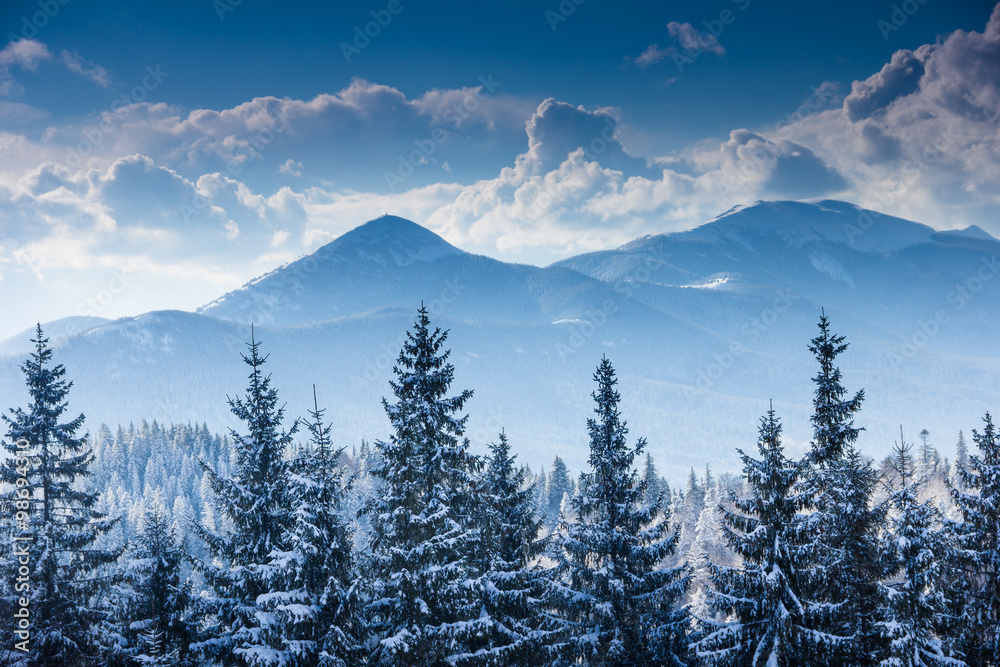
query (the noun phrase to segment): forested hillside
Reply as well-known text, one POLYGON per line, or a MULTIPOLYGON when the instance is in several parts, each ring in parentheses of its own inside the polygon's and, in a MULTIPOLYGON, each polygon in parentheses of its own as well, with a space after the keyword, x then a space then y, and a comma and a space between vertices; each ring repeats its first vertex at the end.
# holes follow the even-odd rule
POLYGON ((70 412, 72 383, 39 326, 21 369, 26 382, 25 401, 5 412, 3 486, 2 622, 7 643, 0 664, 15 665, 870 665, 996 665, 999 633, 1000 438, 989 414, 948 452, 936 448, 929 433, 903 425, 892 456, 875 462, 862 453, 865 390, 847 390, 837 360, 849 347, 824 314, 808 347, 815 360, 811 446, 803 458, 791 456, 782 443, 782 418, 772 406, 759 420, 758 439, 739 446, 743 476, 692 470, 685 484, 668 485, 642 437, 630 434, 612 360, 601 358, 593 375, 592 414, 579 417, 590 451, 587 468, 571 472, 560 458, 535 472, 518 462, 518 447, 500 427, 485 457, 470 451, 465 407, 474 390, 460 390, 443 332, 421 308, 396 360, 384 407, 392 435, 386 440, 338 443, 330 435, 339 412, 316 395, 299 418, 271 380, 265 343, 252 332, 242 359, 249 374, 244 394, 223 397, 241 426, 224 435, 196 425, 147 423, 90 430, 84 416, 70 412))

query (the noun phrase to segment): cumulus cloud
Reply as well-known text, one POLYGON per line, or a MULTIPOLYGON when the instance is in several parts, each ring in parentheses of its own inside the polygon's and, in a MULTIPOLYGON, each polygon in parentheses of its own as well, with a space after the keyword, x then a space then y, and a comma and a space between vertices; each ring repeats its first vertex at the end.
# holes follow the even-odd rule
MULTIPOLYGON (((644 234, 690 228, 735 205, 760 199, 841 197, 872 208, 946 228, 977 224, 997 234, 994 217, 1000 198, 1000 13, 997 9, 983 32, 953 32, 934 44, 896 53, 884 68, 852 86, 843 103, 828 109, 833 84, 822 84, 815 94, 823 102, 790 116, 777 128, 737 128, 720 140, 705 140, 666 157, 630 154, 621 144, 622 111, 612 108, 588 108, 553 99, 532 102, 502 96, 496 81, 409 98, 397 89, 357 79, 340 92, 310 99, 258 98, 230 109, 184 111, 166 104, 128 104, 76 125, 55 126, 34 138, 10 131, 0 133, 0 227, 8 236, 0 253, 6 277, 23 268, 41 275, 75 267, 135 266, 139 272, 227 287, 317 246, 386 211, 416 220, 463 248, 513 260, 546 263, 570 254, 614 246, 644 234), (394 192, 380 186, 381 173, 407 174, 394 192), (505 157, 484 158, 485 146, 508 146, 505 157), (355 181, 328 166, 335 163, 361 176, 355 181), (465 166, 477 161, 488 165, 474 173, 465 166), (458 124, 448 119, 458 108, 464 115, 458 124)), ((37 50, 6 56, 8 62, 40 62, 37 50)))
POLYGON ((863 81, 857 81, 852 84, 852 92, 844 99, 844 109, 851 121, 856 122, 886 108, 895 100, 915 92, 924 73, 923 63, 912 51, 902 50, 893 54, 891 61, 883 67, 880 72, 863 81))
POLYGON ((817 156, 841 172, 851 184, 851 198, 860 204, 897 215, 944 226, 978 224, 998 233, 994 220, 996 208, 1000 203, 1000 5, 996 6, 983 32, 958 30, 939 39, 937 43, 895 53, 889 63, 864 81, 855 82, 842 108, 816 114, 777 133, 784 138, 809 146, 817 156))

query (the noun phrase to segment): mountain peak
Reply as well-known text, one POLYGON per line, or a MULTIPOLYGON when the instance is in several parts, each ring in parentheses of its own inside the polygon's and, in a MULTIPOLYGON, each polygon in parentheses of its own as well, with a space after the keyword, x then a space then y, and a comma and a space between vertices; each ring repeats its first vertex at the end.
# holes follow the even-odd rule
POLYGON ((682 234, 692 237, 712 241, 722 239, 745 242, 747 234, 763 233, 779 236, 795 248, 812 241, 830 241, 842 243, 862 252, 894 252, 913 245, 932 242, 935 231, 929 226, 860 207, 852 203, 836 200, 809 200, 805 201, 758 201, 750 205, 736 206, 701 226, 682 234))
POLYGON ((971 225, 963 229, 955 230, 951 230, 944 233, 980 240, 997 241, 997 239, 977 225, 971 225))
POLYGON ((355 254, 365 258, 390 256, 398 264, 408 263, 412 261, 431 261, 447 255, 463 253, 432 231, 412 221, 401 217, 385 214, 346 233, 319 249, 316 253, 318 258, 336 254, 355 254))

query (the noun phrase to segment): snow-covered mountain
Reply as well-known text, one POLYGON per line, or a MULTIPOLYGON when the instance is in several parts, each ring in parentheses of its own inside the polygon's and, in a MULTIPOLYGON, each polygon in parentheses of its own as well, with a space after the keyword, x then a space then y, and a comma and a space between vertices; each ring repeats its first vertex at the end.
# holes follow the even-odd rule
MULTIPOLYGON (((643 237, 617 249, 578 256, 545 268, 506 263, 464 252, 413 222, 390 216, 381 217, 193 312, 163 311, 110 322, 73 322, 80 332, 60 339, 56 355, 75 382, 70 409, 86 411, 90 425, 132 420, 205 421, 216 428, 230 423, 225 397, 242 391, 246 371, 239 357, 251 320, 270 357, 269 368, 292 416, 306 413, 314 382, 336 423, 337 435, 346 444, 387 436, 388 426, 380 405, 402 337, 423 300, 437 325, 450 329, 457 388, 473 388, 469 435, 479 449, 503 427, 524 462, 547 466, 557 453, 578 469, 585 464, 592 375, 603 353, 618 367, 623 410, 634 435, 646 436, 661 468, 676 479, 689 467, 738 468, 734 447, 752 447, 758 418, 772 397, 791 442, 807 441, 813 362, 807 346, 822 306, 851 344, 841 363, 848 388, 866 387, 863 446, 873 457, 887 453, 900 423, 911 432, 927 427, 941 451, 949 451, 959 429, 973 428, 986 409, 996 409, 1000 363, 995 344, 1000 317, 999 242, 977 228, 947 232, 833 201, 761 202, 732 210, 688 232, 643 237)), ((25 393, 16 370, 26 347, 23 335, 0 344, 0 406, 22 405, 25 393)))

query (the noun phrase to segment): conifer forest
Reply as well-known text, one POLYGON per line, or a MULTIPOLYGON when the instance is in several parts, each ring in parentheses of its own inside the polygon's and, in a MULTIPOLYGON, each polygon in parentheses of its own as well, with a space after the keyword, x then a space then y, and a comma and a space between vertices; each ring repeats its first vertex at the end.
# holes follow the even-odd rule
POLYGON ((241 426, 223 434, 192 423, 93 424, 73 410, 73 369, 63 367, 40 324, 22 364, 23 401, 4 410, 0 616, 5 642, 0 664, 14 666, 142 665, 284 667, 522 666, 945 667, 1000 666, 1000 434, 988 412, 943 451, 903 424, 891 456, 877 462, 862 453, 866 392, 846 385, 838 360, 853 351, 824 313, 812 339, 798 342, 815 357, 810 446, 804 457, 792 456, 782 441, 782 416, 772 407, 759 416, 756 442, 744 442, 731 454, 742 462, 742 476, 693 470, 685 485, 669 486, 645 446, 657 433, 631 434, 612 358, 594 359, 591 414, 579 414, 579 440, 590 442, 587 468, 574 472, 557 456, 547 469, 532 470, 518 461, 518 445, 501 429, 483 455, 472 452, 466 433, 466 405, 476 388, 465 388, 449 358, 448 336, 421 306, 397 355, 382 403, 390 434, 386 441, 335 442, 330 428, 341 416, 314 387, 310 405, 286 405, 269 372, 267 341, 251 333, 242 356, 247 386, 222 397, 241 426))

